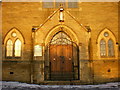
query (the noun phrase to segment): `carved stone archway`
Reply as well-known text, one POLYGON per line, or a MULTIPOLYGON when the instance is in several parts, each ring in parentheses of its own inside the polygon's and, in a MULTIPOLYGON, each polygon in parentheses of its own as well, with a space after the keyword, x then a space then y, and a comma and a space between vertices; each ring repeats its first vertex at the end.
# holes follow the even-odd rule
POLYGON ((72 39, 71 38, 67 33, 63 31, 63 27, 62 29, 58 30, 58 32, 53 35, 49 43, 46 45, 45 50, 45 80, 72 80, 79 79, 79 48, 75 42, 71 40, 74 40, 72 39))

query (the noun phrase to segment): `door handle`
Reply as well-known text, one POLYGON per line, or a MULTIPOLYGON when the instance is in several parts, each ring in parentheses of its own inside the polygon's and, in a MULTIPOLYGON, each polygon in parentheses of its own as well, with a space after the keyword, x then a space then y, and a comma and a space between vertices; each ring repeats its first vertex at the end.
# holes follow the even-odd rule
POLYGON ((54 61, 57 59, 53 58, 54 61))
POLYGON ((71 58, 68 59, 71 60, 71 58))

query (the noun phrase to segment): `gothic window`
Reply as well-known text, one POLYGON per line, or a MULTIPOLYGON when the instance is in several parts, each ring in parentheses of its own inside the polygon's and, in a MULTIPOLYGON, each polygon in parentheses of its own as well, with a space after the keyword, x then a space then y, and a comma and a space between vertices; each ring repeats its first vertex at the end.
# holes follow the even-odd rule
POLYGON ((20 40, 18 38, 13 44, 13 41, 9 39, 7 42, 6 49, 6 56, 9 57, 15 57, 13 56, 18 57, 22 56, 21 55, 21 45, 22 45, 20 40))
POLYGON ((15 28, 14 28, 10 30, 7 34, 4 40, 5 45, 6 49, 5 52, 6 50, 5 55, 5 57, 7 58, 11 57, 9 58, 20 57, 22 56, 22 49, 24 41, 23 37, 19 31, 15 28))
POLYGON ((110 30, 106 29, 101 32, 98 38, 98 50, 99 50, 98 52, 99 52, 99 54, 101 58, 107 58, 108 57, 109 58, 115 57, 117 53, 117 49, 116 49, 117 48, 115 44, 116 40, 113 34, 110 30), (116 47, 116 48, 115 48, 116 47))
POLYGON ((20 57, 21 55, 21 42, 18 38, 15 42, 15 46, 14 44, 15 48, 15 51, 14 49, 15 53, 14 51, 16 57, 20 57))
POLYGON ((112 40, 110 38, 108 41, 108 56, 114 56, 114 44, 112 40))
POLYGON ((42 46, 38 45, 35 45, 34 48, 34 56, 42 56, 42 46))
POLYGON ((6 49, 6 56, 8 57, 12 57, 13 53, 13 44, 12 40, 9 39, 7 42, 6 49))
POLYGON ((102 56, 106 56, 106 44, 105 40, 101 40, 100 43, 100 55, 102 56))

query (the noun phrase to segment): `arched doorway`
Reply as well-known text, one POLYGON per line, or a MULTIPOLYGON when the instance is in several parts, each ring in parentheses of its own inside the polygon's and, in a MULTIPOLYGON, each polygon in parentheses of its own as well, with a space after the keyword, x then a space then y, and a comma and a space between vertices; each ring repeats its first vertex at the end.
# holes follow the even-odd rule
POLYGON ((77 47, 76 43, 72 42, 71 38, 65 33, 62 31, 60 31, 54 35, 50 42, 46 47, 45 54, 45 80, 70 80, 79 79, 79 53, 78 55, 79 51, 78 46, 77 47))

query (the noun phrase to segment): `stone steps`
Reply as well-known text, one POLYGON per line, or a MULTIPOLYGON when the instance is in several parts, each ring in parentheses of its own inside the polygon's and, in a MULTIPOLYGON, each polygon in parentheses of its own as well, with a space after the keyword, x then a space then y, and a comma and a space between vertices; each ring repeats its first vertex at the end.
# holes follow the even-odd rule
POLYGON ((55 80, 62 81, 68 81, 69 79, 69 81, 74 79, 73 75, 74 74, 70 72, 66 73, 67 72, 63 73, 57 73, 59 72, 55 73, 51 73, 50 78, 50 80, 57 81, 55 80))
POLYGON ((76 85, 87 84, 85 83, 84 83, 79 80, 76 80, 72 81, 48 81, 40 82, 40 84, 45 85, 76 85))

